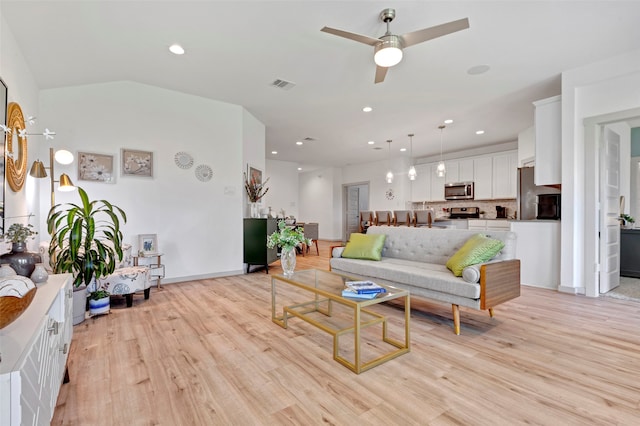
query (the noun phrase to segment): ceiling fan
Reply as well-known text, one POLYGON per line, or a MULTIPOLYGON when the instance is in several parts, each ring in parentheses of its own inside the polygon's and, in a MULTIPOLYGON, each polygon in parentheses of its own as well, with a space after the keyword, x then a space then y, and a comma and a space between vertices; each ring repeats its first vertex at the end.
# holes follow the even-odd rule
POLYGON ((387 24, 387 31, 383 36, 376 38, 324 26, 321 31, 363 43, 374 47, 374 60, 376 64, 375 84, 384 81, 388 68, 393 66, 401 61, 403 54, 402 49, 442 36, 446 35, 469 28, 469 23, 468 18, 466 18, 411 32, 400 36, 392 34, 389 28, 389 23, 395 18, 396 14, 395 9, 388 8, 381 11, 379 17, 381 21, 387 24))

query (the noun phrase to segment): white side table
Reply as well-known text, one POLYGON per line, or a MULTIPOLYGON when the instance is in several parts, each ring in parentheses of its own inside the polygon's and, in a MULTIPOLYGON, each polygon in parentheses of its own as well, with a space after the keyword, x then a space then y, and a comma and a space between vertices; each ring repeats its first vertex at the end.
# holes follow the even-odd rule
POLYGON ((161 288, 161 279, 165 277, 165 266, 161 262, 161 258, 165 253, 148 253, 142 254, 132 255, 133 261, 134 266, 139 266, 139 259, 156 259, 147 264, 149 266, 151 279, 157 279, 157 288, 161 288))

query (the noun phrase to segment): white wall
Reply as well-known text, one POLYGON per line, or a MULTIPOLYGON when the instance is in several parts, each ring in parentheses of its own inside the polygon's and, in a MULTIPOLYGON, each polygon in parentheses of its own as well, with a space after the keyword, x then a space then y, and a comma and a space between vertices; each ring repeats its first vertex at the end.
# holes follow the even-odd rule
POLYGON ((341 170, 334 168, 325 168, 299 174, 299 180, 300 220, 306 222, 317 222, 319 225, 319 238, 326 240, 340 240, 342 221, 341 214, 342 210, 341 189, 341 170))
MULTIPOLYGON (((114 155, 116 162, 116 183, 109 184, 78 180, 77 163, 66 168, 56 166, 56 173, 67 171, 76 184, 83 187, 92 199, 106 199, 124 209, 128 216, 128 222, 123 228, 125 239, 137 248, 137 234, 158 234, 159 250, 165 253, 163 260, 166 266, 167 282, 238 273, 242 271, 242 213, 245 196, 241 171, 245 169, 245 152, 259 153, 264 144, 264 128, 240 107, 199 97, 131 82, 108 83, 41 91, 40 115, 58 131, 54 147, 70 149, 75 155, 79 151, 114 155), (120 175, 120 148, 138 149, 154 152, 154 178, 124 177, 120 175), (184 170, 174 164, 174 155, 183 150, 195 157, 194 167, 184 170), (213 178, 207 182, 198 181, 194 173, 196 165, 207 164, 213 169, 213 178)), ((77 193, 58 193, 56 202, 78 202, 77 193)), ((49 207, 47 180, 41 182, 40 204, 49 207)), ((253 155, 247 160, 260 164, 253 155)))
POLYGON ((265 207, 271 207, 273 215, 281 215, 281 210, 284 210, 286 216, 292 216, 301 221, 309 221, 299 215, 299 180, 297 167, 297 163, 266 159, 266 167, 265 178, 269 178, 268 186, 269 190, 263 199, 262 204, 265 207))
MULTIPOLYGON (((266 131, 265 126, 249 113, 243 109, 243 114, 242 127, 243 125, 242 138, 243 166, 240 172, 241 179, 245 179, 242 172, 248 172, 248 164, 265 172, 265 149, 266 131)), ((244 186, 244 180, 239 190, 243 195, 242 199, 243 217, 250 217, 250 212, 249 201, 244 186)))
MULTIPOLYGON (((24 115, 39 116, 38 105, 38 88, 13 36, 5 22, 4 17, 0 15, 0 76, 8 87, 8 102, 16 102, 20 105, 24 115)), ((23 189, 16 193, 11 190, 5 180, 4 206, 5 210, 5 230, 13 223, 32 224, 38 227, 38 216, 40 215, 38 203, 38 189, 29 176, 27 171, 27 178, 23 189), (26 216, 31 213, 37 216, 30 218, 26 216)), ((40 145, 44 144, 44 136, 29 136, 28 141, 28 157, 27 166, 30 167, 31 163, 37 158, 40 145)), ((36 125, 26 127, 31 132, 43 131, 45 127, 55 129, 54 125, 39 119, 36 125)), ((29 241, 29 250, 35 250, 37 246, 37 240, 29 241)), ((4 138, 4 133, 0 132, 0 138, 4 138)))
POLYGON ((560 290, 575 293, 585 293, 585 274, 593 275, 594 265, 590 265, 595 256, 596 247, 587 243, 589 253, 585 253, 585 233, 594 233, 594 229, 585 229, 585 214, 594 215, 596 210, 593 193, 597 187, 593 170, 597 165, 592 160, 598 156, 592 152, 585 154, 585 143, 584 122, 585 118, 627 110, 640 107, 640 49, 610 59, 567 71, 562 74, 562 180, 563 190, 562 213, 562 252, 571 255, 564 255, 562 261, 560 290))

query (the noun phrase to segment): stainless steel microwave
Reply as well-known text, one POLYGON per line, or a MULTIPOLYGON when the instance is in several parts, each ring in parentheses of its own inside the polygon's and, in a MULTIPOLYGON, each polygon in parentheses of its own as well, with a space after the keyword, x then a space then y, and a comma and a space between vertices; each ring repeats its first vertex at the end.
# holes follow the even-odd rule
POLYGON ((449 183, 445 184, 444 193, 445 191, 445 200, 461 200, 474 199, 474 182, 461 182, 459 183, 449 183))

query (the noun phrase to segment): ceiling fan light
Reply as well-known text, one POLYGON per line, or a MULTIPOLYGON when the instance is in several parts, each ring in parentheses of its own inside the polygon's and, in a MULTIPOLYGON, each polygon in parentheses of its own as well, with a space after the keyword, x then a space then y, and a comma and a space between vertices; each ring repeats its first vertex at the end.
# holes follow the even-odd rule
POLYGON ((391 35, 381 37, 382 41, 375 46, 374 62, 381 67, 391 67, 397 64, 402 60, 403 54, 401 42, 397 36, 391 35))
POLYGON ((417 172, 414 166, 411 166, 408 172, 408 176, 409 180, 413 181, 415 180, 417 176, 417 172))

